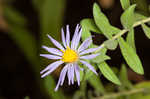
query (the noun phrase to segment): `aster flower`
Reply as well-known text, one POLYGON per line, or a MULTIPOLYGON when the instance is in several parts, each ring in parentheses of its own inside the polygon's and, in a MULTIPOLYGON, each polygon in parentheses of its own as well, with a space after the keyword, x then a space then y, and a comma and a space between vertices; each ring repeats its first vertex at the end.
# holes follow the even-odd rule
POLYGON ((82 30, 78 23, 78 25, 77 25, 72 39, 70 42, 70 38, 69 25, 66 26, 66 37, 65 37, 63 28, 61 31, 63 47, 57 40, 53 39, 49 34, 48 37, 50 40, 58 49, 54 48, 51 48, 46 46, 42 46, 42 48, 43 48, 51 54, 40 54, 40 56, 50 59, 54 60, 58 60, 57 61, 52 63, 45 68, 45 69, 40 72, 42 74, 42 78, 48 75, 54 71, 56 69, 62 64, 66 64, 65 65, 61 71, 59 79, 55 89, 55 91, 57 91, 59 87, 59 85, 63 85, 64 80, 66 75, 68 76, 68 84, 74 84, 74 79, 76 75, 76 79, 79 86, 80 84, 80 70, 84 70, 78 64, 79 62, 85 65, 86 66, 93 72, 97 75, 97 73, 93 66, 89 64, 89 63, 84 60, 89 59, 87 60, 92 59, 99 55, 99 53, 94 54, 90 54, 93 52, 101 48, 101 46, 96 48, 88 48, 88 47, 92 42, 92 38, 90 37, 85 40, 79 47, 79 43, 80 41, 82 30))

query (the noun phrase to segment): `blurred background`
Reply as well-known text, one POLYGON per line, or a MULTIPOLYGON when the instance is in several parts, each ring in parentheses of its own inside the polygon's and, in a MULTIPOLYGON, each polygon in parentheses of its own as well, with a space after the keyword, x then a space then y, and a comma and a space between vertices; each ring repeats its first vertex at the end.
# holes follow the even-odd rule
MULTIPOLYGON (((49 34, 59 41, 60 41, 60 31, 61 27, 65 27, 66 23, 70 25, 71 33, 73 34, 74 29, 77 23, 80 23, 81 20, 85 18, 93 18, 92 11, 94 1, 96 2, 101 6, 102 10, 106 15, 110 21, 111 24, 117 27, 122 28, 119 20, 120 16, 123 11, 119 0, 0 0, 0 99, 58 99, 62 98, 67 99, 72 99, 76 91, 80 89, 77 85, 68 86, 66 82, 62 88, 57 93, 52 90, 55 88, 55 82, 58 78, 60 69, 56 71, 48 78, 41 79, 39 72, 46 66, 50 63, 49 61, 39 57, 39 53, 44 50, 41 49, 41 45, 46 45, 53 46, 46 36, 47 32, 49 34)), ((135 36, 137 52, 143 64, 145 72, 145 75, 143 76, 138 75, 127 68, 127 73, 129 81, 133 84, 136 84, 145 81, 149 81, 150 77, 150 72, 149 74, 150 66, 150 54, 149 56, 150 45, 149 47, 150 41, 145 36, 140 26, 135 29, 135 36)), ((108 55, 111 56, 112 60, 107 62, 112 66, 115 66, 115 70, 119 70, 122 62, 124 61, 120 53, 119 47, 116 51, 108 51, 108 55)), ((131 4, 136 3, 138 12, 146 16, 150 16, 150 11, 149 7, 150 1, 148 0, 131 0, 131 4)), ((97 34, 93 32, 93 35, 97 35, 93 38, 95 44, 101 44, 106 38, 102 35, 97 34)), ((108 86, 105 86, 109 83, 105 78, 101 77, 103 83, 105 88, 112 89, 110 92, 115 92, 115 88, 113 84, 108 86)), ((86 90, 94 90, 93 86, 88 83, 87 84, 86 90)), ((85 97, 80 99, 89 99, 86 94, 85 97)), ((78 97, 73 99, 79 99, 78 97)))

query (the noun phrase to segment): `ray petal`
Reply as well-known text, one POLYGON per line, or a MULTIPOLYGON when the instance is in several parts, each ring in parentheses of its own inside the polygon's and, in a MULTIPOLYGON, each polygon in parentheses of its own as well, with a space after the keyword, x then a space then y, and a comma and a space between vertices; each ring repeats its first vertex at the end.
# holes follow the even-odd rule
POLYGON ((54 45, 58 48, 62 50, 65 50, 63 46, 57 41, 54 39, 49 35, 48 36, 48 37, 54 45))
POLYGON ((82 60, 79 61, 84 64, 86 66, 97 75, 97 73, 93 66, 87 62, 82 60))

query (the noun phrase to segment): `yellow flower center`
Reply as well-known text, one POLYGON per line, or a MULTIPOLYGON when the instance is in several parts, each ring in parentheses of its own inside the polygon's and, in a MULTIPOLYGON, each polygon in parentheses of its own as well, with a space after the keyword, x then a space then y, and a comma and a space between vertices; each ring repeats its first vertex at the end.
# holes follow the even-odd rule
POLYGON ((63 52, 62 61, 72 63, 70 62, 74 62, 78 60, 78 54, 73 50, 68 47, 67 48, 65 51, 61 51, 63 52))

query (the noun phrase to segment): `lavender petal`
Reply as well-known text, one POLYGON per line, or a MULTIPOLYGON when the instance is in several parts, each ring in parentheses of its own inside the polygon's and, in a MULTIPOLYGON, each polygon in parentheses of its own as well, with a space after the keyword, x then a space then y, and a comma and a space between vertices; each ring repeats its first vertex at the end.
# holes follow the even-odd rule
POLYGON ((76 77, 78 83, 78 87, 80 84, 80 71, 79 73, 80 69, 76 63, 75 67, 75 71, 76 77))
POLYGON ((70 34, 69 29, 69 25, 67 25, 66 28, 66 33, 67 31, 66 36, 66 43, 69 48, 70 46, 70 34))
POLYGON ((40 72, 40 74, 44 74, 43 73, 45 74, 41 76, 43 77, 42 78, 54 71, 57 67, 63 63, 63 61, 58 61, 54 62, 47 66, 45 69, 40 72), (46 72, 47 70, 47 73, 45 73, 43 72, 46 72))
POLYGON ((62 41, 65 48, 66 48, 67 44, 66 46, 66 42, 64 32, 63 27, 61 30, 62 41))
POLYGON ((81 36, 82 31, 82 27, 81 30, 80 29, 77 39, 76 37, 76 41, 74 45, 74 49, 76 50, 79 44, 81 36))
POLYGON ((97 50, 101 49, 103 47, 101 46, 100 46, 96 48, 90 48, 81 52, 81 53, 78 54, 81 55, 82 55, 94 52, 97 50))
POLYGON ((88 38, 84 41, 83 42, 78 49, 78 52, 80 52, 86 49, 87 47, 88 49, 88 47, 92 42, 91 37, 88 38))
POLYGON ((54 39, 49 35, 48 36, 48 37, 54 45, 58 48, 62 50, 65 50, 63 46, 57 41, 54 39))
POLYGON ((42 46, 42 48, 43 48, 48 51, 48 52, 53 54, 62 56, 63 54, 61 51, 55 48, 50 48, 46 46, 42 46))
POLYGON ((86 66, 93 72, 97 75, 98 75, 93 66, 86 62, 87 61, 80 60, 80 62, 84 64, 86 66))
POLYGON ((74 49, 74 45, 76 41, 76 39, 78 35, 79 28, 79 24, 77 24, 74 34, 72 40, 71 45, 71 49, 74 49))
POLYGON ((41 54, 39 55, 48 59, 62 59, 62 57, 54 55, 46 54, 41 54))
POLYGON ((70 86, 71 78, 72 78, 71 71, 71 65, 69 65, 68 68, 68 73, 67 71, 68 79, 68 83, 70 86))
POLYGON ((89 55, 81 56, 80 59, 92 59, 100 55, 98 52, 97 54, 93 54, 89 55))

